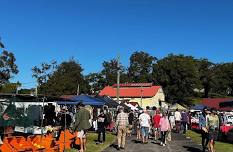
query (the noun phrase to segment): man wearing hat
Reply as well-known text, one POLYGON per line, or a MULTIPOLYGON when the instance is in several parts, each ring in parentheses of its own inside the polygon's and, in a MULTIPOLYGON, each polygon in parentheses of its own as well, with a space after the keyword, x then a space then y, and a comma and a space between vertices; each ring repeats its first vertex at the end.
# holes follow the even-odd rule
POLYGON ((202 139, 202 144, 203 152, 204 152, 206 151, 209 140, 209 134, 207 128, 207 119, 209 112, 207 108, 206 108, 204 109, 203 109, 202 113, 199 118, 199 128, 200 128, 202 132, 201 131, 202 139))
POLYGON ((116 123, 117 131, 118 145, 117 150, 124 149, 125 147, 125 146, 126 130, 129 123, 128 120, 128 115, 124 112, 124 108, 123 107, 119 107, 119 114, 117 116, 116 123))
POLYGON ((76 106, 78 110, 78 111, 75 115, 75 122, 73 128, 73 130, 78 132, 78 133, 77 137, 80 138, 80 152, 84 152, 82 151, 86 150, 86 136, 87 130, 91 128, 91 126, 89 120, 91 118, 90 113, 86 108, 85 110, 85 105, 81 103, 80 104, 76 106))

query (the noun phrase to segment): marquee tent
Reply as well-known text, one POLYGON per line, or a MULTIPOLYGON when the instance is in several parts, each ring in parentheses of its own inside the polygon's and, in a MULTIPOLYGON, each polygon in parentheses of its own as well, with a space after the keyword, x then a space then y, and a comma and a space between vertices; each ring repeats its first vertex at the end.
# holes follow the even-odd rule
POLYGON ((105 102, 102 100, 92 97, 88 95, 76 95, 78 96, 74 96, 70 98, 69 97, 69 101, 64 100, 56 102, 60 105, 76 105, 80 103, 83 103, 85 105, 97 106, 101 106, 105 105, 105 102))
POLYGON ((191 107, 191 109, 196 110, 204 110, 202 109, 207 108, 207 106, 200 104, 196 104, 196 105, 191 107))
POLYGON ((177 103, 176 104, 172 105, 170 109, 173 110, 179 109, 180 110, 186 110, 188 109, 183 106, 177 103))

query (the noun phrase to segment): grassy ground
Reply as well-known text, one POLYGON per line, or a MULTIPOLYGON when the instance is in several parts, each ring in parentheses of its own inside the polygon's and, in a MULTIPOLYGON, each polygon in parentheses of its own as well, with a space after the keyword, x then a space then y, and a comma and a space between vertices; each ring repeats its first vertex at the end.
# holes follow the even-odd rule
MULTIPOLYGON (((216 151, 221 152, 228 152, 233 151, 233 144, 226 143, 222 142, 216 142, 215 149, 216 147, 216 151)), ((199 144, 201 144, 201 135, 193 131, 187 131, 186 135, 187 137, 191 137, 191 139, 195 142, 199 144)))
MULTIPOLYGON (((106 136, 106 142, 103 144, 96 145, 95 139, 96 141, 97 139, 97 133, 88 133, 87 138, 87 151, 85 152, 100 152, 102 151, 115 141, 116 137, 117 136, 110 134, 112 133, 107 133, 106 136)), ((66 152, 77 152, 77 149, 73 149, 68 151, 66 152)))

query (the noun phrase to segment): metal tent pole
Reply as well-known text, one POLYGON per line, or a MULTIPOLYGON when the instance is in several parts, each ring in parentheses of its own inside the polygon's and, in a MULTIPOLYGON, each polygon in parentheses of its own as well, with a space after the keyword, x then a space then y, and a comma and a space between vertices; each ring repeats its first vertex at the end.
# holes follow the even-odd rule
POLYGON ((118 55, 117 62, 117 101, 120 105, 119 96, 119 89, 120 85, 119 87, 120 81, 120 62, 119 64, 120 60, 120 55, 118 55))
POLYGON ((40 125, 41 131, 41 140, 42 142, 43 130, 43 123, 44 123, 43 119, 44 109, 45 95, 44 96, 42 100, 42 114, 41 127, 40 125))
MULTIPOLYGON (((64 151, 66 148, 66 143, 65 145, 66 141, 66 133, 65 133, 67 125, 66 127, 66 110, 65 112, 65 122, 64 126, 65 124, 64 131, 64 151)), ((67 108, 67 105, 65 100, 65 108, 67 108)))

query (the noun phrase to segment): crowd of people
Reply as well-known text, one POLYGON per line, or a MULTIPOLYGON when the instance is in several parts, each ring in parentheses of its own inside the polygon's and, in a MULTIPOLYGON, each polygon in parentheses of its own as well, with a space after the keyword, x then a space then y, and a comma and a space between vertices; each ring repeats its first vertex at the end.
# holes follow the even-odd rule
MULTIPOLYGON (((53 116, 54 113, 49 113, 47 108, 47 114, 45 122, 47 124, 53 124, 57 122, 52 119, 56 119, 58 123, 61 127, 61 131, 70 128, 73 132, 77 132, 77 137, 80 138, 80 152, 86 151, 86 141, 87 131, 92 127, 92 122, 95 121, 97 122, 97 130, 98 136, 96 144, 103 144, 106 139, 106 130, 110 125, 114 124, 115 130, 117 134, 117 150, 125 149, 126 143, 126 137, 128 136, 136 135, 136 139, 143 144, 147 144, 149 139, 159 142, 161 146, 166 146, 167 142, 172 141, 171 132, 181 133, 185 134, 186 130, 190 128, 190 114, 184 110, 175 109, 175 112, 171 111, 169 107, 167 109, 161 108, 151 107, 147 107, 143 110, 132 110, 128 111, 122 107, 118 107, 118 111, 115 115, 111 115, 110 110, 106 107, 101 108, 96 118, 91 117, 91 114, 89 110, 88 111, 82 103, 76 106, 75 113, 68 112, 67 107, 63 107, 56 117, 53 116)), ((200 117, 199 122, 199 126, 202 131, 202 144, 204 152, 208 149, 211 152, 215 152, 214 147, 215 141, 217 140, 219 127, 219 118, 215 109, 207 110, 209 109, 204 109, 200 117)))
MULTIPOLYGON (((103 144, 106 140, 106 129, 109 129, 110 131, 115 130, 117 134, 117 139, 118 143, 117 150, 125 149, 125 144, 126 138, 136 134, 136 139, 143 144, 147 144, 149 139, 160 142, 160 146, 166 146, 166 142, 172 141, 172 136, 171 132, 181 133, 186 134, 187 129, 191 129, 191 114, 185 110, 176 109, 175 111, 171 111, 170 107, 166 108, 157 107, 147 107, 143 110, 127 110, 122 107, 118 107, 116 112, 110 111, 105 105, 101 108, 92 108, 93 112, 92 113, 81 103, 76 106, 75 111, 72 111, 65 106, 61 107, 59 113, 55 112, 55 108, 52 104, 48 104, 44 109, 44 126, 61 126, 57 136, 58 140, 62 130, 69 129, 73 132, 77 132, 77 138, 80 138, 80 152, 86 151, 86 141, 87 131, 92 128, 97 132, 98 136, 96 144, 103 144), (96 125, 92 122, 96 122, 96 125)), ((202 144, 203 152, 207 150, 211 152, 215 152, 215 142, 218 137, 220 128, 220 124, 226 121, 225 117, 216 111, 216 109, 207 109, 205 108, 199 117, 199 129, 201 130, 202 140, 202 144)), ((28 113, 37 117, 36 113, 39 113, 38 107, 31 106, 28 113)), ((11 113, 6 111, 3 117, 4 120, 8 120, 11 113)), ((36 124, 41 125, 37 119, 35 119, 34 122, 36 124)))
POLYGON ((162 146, 166 146, 167 141, 171 141, 172 140, 171 135, 171 131, 176 131, 174 132, 180 133, 181 129, 182 129, 184 134, 185 134, 189 124, 190 124, 190 118, 189 114, 185 111, 180 112, 178 108, 174 114, 173 113, 170 109, 171 108, 165 109, 164 109, 153 107, 152 108, 148 107, 142 111, 132 111, 128 112, 121 107, 118 109, 118 113, 116 117, 116 122, 115 124, 117 132, 118 144, 117 150, 124 149, 125 149, 125 140, 126 136, 131 136, 132 134, 136 134, 137 140, 141 141, 142 144, 146 144, 148 143, 148 139, 150 138, 156 141, 160 141, 160 145, 162 146))

